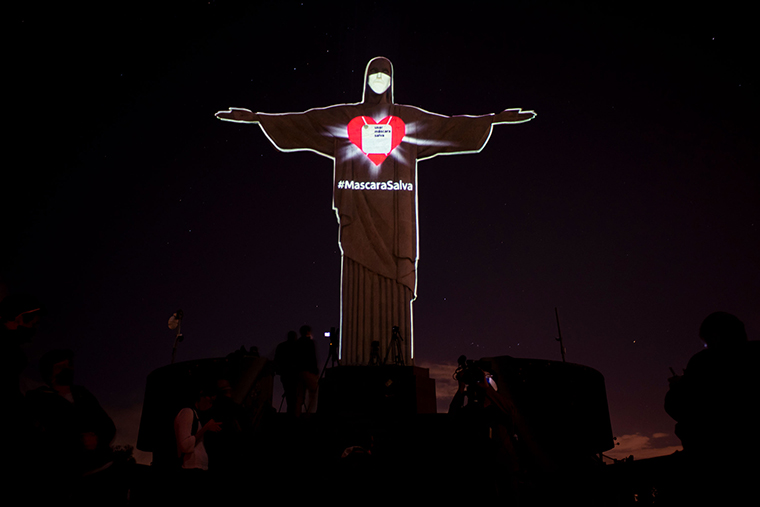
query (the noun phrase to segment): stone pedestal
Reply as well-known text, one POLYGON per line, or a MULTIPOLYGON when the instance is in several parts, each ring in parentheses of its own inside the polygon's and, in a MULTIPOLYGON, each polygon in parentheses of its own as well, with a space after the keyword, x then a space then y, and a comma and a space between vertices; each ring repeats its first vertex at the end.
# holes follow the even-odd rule
POLYGON ((325 376, 320 383, 318 413, 331 416, 340 415, 376 416, 380 417, 402 415, 428 414, 436 412, 435 380, 430 378, 428 369, 412 366, 341 366, 326 370, 325 376))

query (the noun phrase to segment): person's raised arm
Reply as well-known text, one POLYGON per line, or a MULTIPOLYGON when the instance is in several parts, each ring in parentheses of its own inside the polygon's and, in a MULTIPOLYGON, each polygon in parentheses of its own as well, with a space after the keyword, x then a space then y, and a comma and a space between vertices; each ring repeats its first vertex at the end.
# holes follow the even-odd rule
POLYGON ((221 423, 210 420, 204 425, 194 434, 192 432, 194 421, 194 415, 192 411, 188 409, 183 409, 175 419, 174 425, 177 444, 178 454, 187 454, 193 452, 195 447, 202 441, 204 435, 207 431, 216 432, 221 431, 221 423))
POLYGON ((218 111, 215 115, 219 120, 242 123, 259 123, 259 118, 257 114, 247 109, 231 107, 225 111, 218 111))
POLYGON ((216 432, 221 431, 221 427, 222 423, 221 422, 217 422, 212 419, 202 426, 194 436, 196 445, 202 440, 204 435, 207 431, 216 432))

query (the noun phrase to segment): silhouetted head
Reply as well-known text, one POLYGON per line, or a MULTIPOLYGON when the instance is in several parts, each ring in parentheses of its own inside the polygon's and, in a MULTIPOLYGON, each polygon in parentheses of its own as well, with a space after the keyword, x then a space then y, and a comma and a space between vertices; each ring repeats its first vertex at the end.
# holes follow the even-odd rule
POLYGON ((310 336, 312 331, 312 330, 311 326, 307 325, 302 325, 299 331, 300 332, 300 336, 303 337, 310 336))
POLYGON ((205 411, 211 409, 219 391, 216 380, 212 380, 205 378, 199 381, 195 384, 196 388, 196 393, 195 406, 200 411, 205 411))
POLYGON ((232 398, 232 388, 230 382, 225 378, 221 378, 216 381, 216 395, 227 398, 232 398))
POLYGON ((298 335, 295 331, 289 331, 287 335, 287 341, 293 341, 297 339, 298 335))
POLYGON ((73 383, 73 376, 74 372, 73 365, 73 351, 69 349, 55 349, 46 353, 40 358, 39 363, 40 373, 43 379, 48 385, 71 386, 73 383))
POLYGON ((363 103, 382 103, 393 104, 393 75, 392 64, 387 58, 381 57, 376 57, 369 62, 365 70, 363 103))
POLYGON ((699 334, 701 339, 707 344, 708 348, 721 348, 726 346, 730 346, 747 341, 748 339, 745 328, 744 323, 735 316, 725 312, 715 312, 706 317, 700 327, 699 334))

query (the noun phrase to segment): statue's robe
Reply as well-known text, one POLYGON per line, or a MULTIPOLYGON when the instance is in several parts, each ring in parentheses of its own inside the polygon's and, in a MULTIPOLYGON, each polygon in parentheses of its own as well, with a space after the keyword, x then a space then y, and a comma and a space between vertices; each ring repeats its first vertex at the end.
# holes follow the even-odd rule
MULTIPOLYGON (((369 363, 371 342, 380 341, 380 360, 384 358, 391 339, 393 326, 398 326, 403 339, 402 349, 407 366, 413 364, 412 302, 416 295, 416 271, 418 254, 417 207, 417 161, 438 155, 480 151, 485 146, 492 129, 493 115, 448 117, 431 113, 415 107, 392 103, 392 86, 383 94, 375 94, 368 86, 365 72, 365 94, 362 103, 338 105, 295 113, 274 114, 258 113, 260 126, 273 144, 282 151, 310 150, 334 160, 334 192, 333 203, 340 225, 339 240, 342 256, 341 327, 340 361, 348 365, 365 365, 369 363), (397 141, 403 131, 400 141, 386 157, 375 155, 371 158, 360 149, 365 143, 359 140, 363 124, 390 123, 397 141), (353 136, 349 139, 349 123, 353 120, 353 136)), ((367 72, 378 59, 368 63, 367 72)))

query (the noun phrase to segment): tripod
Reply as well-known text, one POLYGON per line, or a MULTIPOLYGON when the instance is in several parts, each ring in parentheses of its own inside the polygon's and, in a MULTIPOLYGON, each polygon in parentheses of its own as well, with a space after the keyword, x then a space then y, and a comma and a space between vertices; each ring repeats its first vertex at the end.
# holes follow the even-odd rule
POLYGON ((393 350, 393 363, 398 366, 404 366, 405 362, 401 344, 403 340, 400 334, 398 326, 392 326, 392 335, 388 349, 387 349, 383 364, 388 364, 388 357, 393 350))
POLYGON ((335 367, 336 363, 339 365, 338 350, 339 342, 336 331, 336 328, 332 327, 330 333, 329 337, 330 339, 328 355, 319 378, 322 379, 326 370, 328 363, 331 363, 331 367, 335 367))

